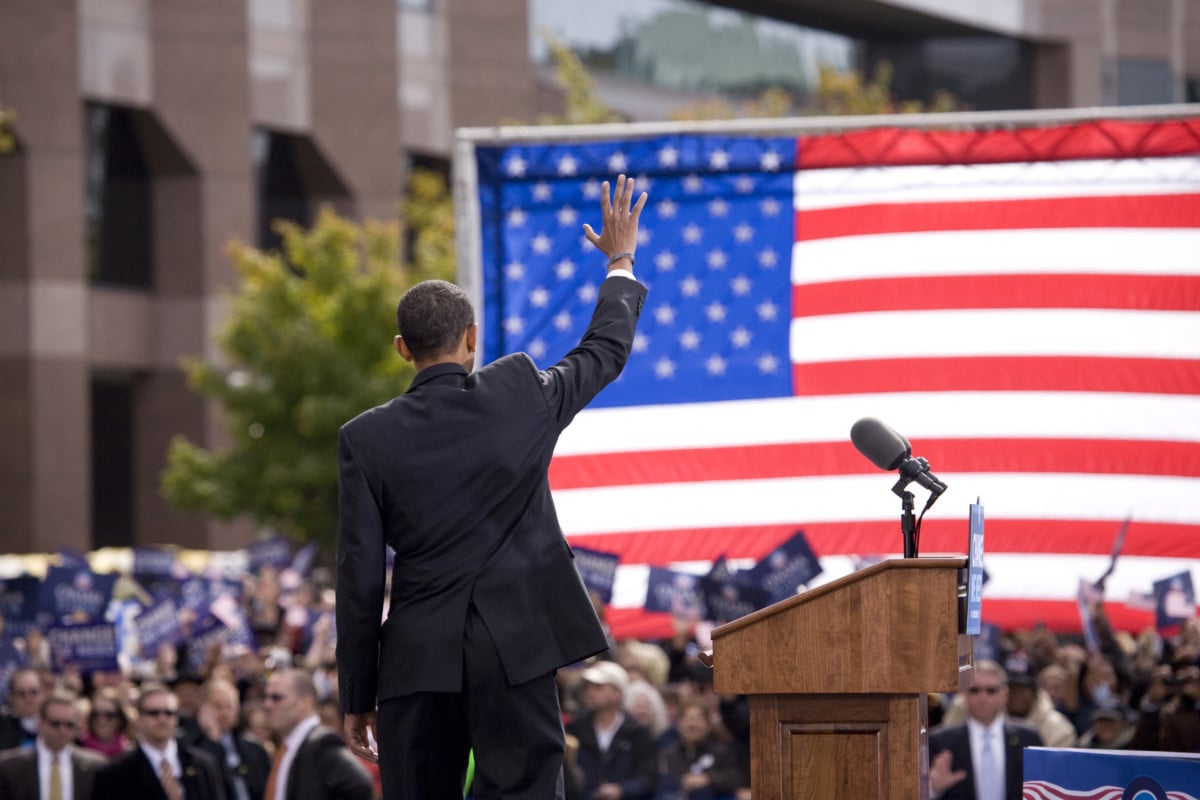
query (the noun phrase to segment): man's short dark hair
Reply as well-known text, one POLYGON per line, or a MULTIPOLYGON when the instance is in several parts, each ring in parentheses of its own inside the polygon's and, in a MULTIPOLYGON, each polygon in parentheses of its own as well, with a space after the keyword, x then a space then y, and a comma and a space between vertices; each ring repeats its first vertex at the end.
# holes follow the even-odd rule
POLYGON ((397 321, 398 331, 409 351, 417 358, 437 356, 453 352, 458 345, 463 335, 474 322, 474 312, 467 294, 454 284, 440 280, 429 280, 416 284, 404 294, 397 307, 397 321))

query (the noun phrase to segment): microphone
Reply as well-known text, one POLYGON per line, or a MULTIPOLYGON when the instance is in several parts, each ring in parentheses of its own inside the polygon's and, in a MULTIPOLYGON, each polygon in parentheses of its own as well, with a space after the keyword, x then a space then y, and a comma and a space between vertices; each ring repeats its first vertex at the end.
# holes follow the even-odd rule
POLYGON ((931 492, 935 498, 947 490, 947 486, 931 473, 928 460, 912 456, 911 444, 906 438, 875 418, 867 417, 856 421, 851 429, 851 441, 858 450, 879 468, 887 471, 899 470, 903 483, 916 482, 931 492))

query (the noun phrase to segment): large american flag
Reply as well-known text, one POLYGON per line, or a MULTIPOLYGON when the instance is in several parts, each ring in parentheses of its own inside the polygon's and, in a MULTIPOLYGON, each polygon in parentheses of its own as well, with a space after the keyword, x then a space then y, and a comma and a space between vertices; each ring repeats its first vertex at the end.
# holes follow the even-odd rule
POLYGON ((651 197, 642 218, 635 273, 650 289, 628 368, 565 432, 550 470, 561 525, 572 543, 622 556, 609 620, 617 636, 666 634, 670 621, 641 611, 650 564, 703 573, 719 555, 747 567, 802 528, 824 566, 821 582, 851 572, 862 558, 902 553, 899 500, 890 491, 894 476, 877 471, 849 442, 849 429, 862 416, 876 416, 906 436, 949 488, 924 520, 920 554, 966 552, 968 505, 979 498, 986 509, 984 620, 1003 626, 1078 630, 1077 582, 1104 574, 1122 521, 1131 520, 1117 568, 1106 582, 1109 617, 1121 628, 1151 624, 1151 613, 1124 600, 1148 592, 1154 580, 1190 569, 1200 554, 1200 117, 978 130, 874 129, 795 137, 676 133, 621 140, 514 142, 476 148, 485 361, 521 349, 548 367, 576 344, 590 315, 605 262, 580 233, 583 221, 598 227, 600 182, 625 172, 651 197))

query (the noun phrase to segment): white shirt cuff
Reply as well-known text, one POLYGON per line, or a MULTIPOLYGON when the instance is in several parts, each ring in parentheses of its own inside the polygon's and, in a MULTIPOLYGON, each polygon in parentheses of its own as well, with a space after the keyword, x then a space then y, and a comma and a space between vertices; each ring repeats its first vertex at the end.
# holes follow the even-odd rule
POLYGON ((621 268, 617 268, 608 271, 606 278, 615 276, 624 277, 632 280, 636 280, 632 270, 621 268))

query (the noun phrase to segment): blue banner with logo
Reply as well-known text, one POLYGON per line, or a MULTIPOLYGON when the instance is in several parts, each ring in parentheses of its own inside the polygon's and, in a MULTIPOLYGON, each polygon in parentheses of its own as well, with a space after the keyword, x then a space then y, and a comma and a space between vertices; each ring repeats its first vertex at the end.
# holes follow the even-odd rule
POLYGON ((607 605, 612 602, 614 582, 619 561, 619 555, 582 547, 573 547, 574 562, 587 589, 598 594, 607 605))
POLYGON ((46 634, 55 668, 60 671, 69 666, 77 667, 84 674, 99 671, 110 672, 119 670, 117 656, 119 650, 116 627, 110 623, 55 626, 48 629, 46 634))
POLYGON ((969 635, 977 635, 981 633, 982 615, 982 594, 984 583, 984 508, 978 501, 969 507, 969 539, 968 562, 968 578, 965 633, 969 635))
POLYGON ((160 648, 165 645, 173 647, 184 641, 185 635, 180 623, 179 608, 174 598, 165 598, 153 606, 142 611, 133 621, 141 656, 146 659, 153 659, 160 648))
POLYGON ((723 623, 732 621, 769 605, 771 601, 768 593, 752 578, 748 578, 750 572, 738 572, 730 566, 725 556, 721 555, 714 563, 708 574, 700 580, 708 619, 717 623, 723 623))
POLYGON ((1181 625, 1195 614, 1195 592, 1191 572, 1186 571, 1153 583, 1153 591, 1155 603, 1156 628, 1160 634, 1171 635, 1178 632, 1181 625))
POLYGON ((117 578, 117 574, 96 574, 86 567, 50 566, 41 585, 38 612, 51 624, 67 624, 93 622, 103 619, 117 578))
POLYGON ((668 612, 676 616, 687 619, 700 619, 704 617, 703 595, 700 576, 659 567, 651 567, 649 572, 645 610, 652 612, 668 612))
POLYGON ((292 560, 290 540, 282 536, 276 536, 268 539, 251 543, 248 549, 249 567, 252 572, 258 572, 264 567, 269 566, 279 570, 290 565, 292 560))
POLYGON ((795 595, 799 587, 807 584, 823 571, 818 559, 808 542, 802 530, 797 530, 794 535, 759 561, 752 569, 739 574, 739 581, 758 585, 768 596, 771 604, 795 595))
POLYGON ((1080 800, 1084 798, 1101 798, 1115 800, 1200 800, 1200 754, 1097 751, 1045 748, 1027 748, 1024 753, 1024 797, 1051 800, 1080 800))
POLYGON ((36 618, 41 581, 35 576, 26 574, 10 578, 0 579, 0 614, 5 620, 4 637, 23 636, 34 623, 36 618))

